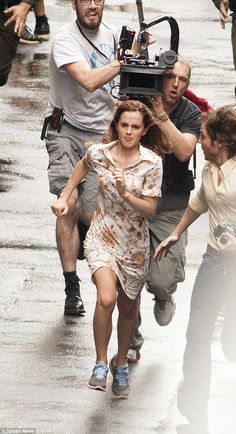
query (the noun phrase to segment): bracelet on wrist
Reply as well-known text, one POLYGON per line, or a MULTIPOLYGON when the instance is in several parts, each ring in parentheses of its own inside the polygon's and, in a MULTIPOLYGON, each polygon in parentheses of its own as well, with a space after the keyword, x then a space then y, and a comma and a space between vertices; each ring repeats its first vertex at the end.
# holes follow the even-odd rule
POLYGON ((165 122, 170 119, 169 118, 169 117, 167 113, 165 112, 163 112, 159 114, 156 114, 156 119, 162 121, 160 122, 165 122))

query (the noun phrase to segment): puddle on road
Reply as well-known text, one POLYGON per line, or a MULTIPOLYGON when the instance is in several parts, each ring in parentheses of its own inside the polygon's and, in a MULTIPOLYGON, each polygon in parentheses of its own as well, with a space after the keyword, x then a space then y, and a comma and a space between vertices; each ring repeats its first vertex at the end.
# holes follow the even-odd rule
POLYGON ((0 159, 0 193, 3 192, 7 192, 11 190, 13 185, 16 181, 16 178, 19 178, 28 180, 32 180, 34 178, 31 176, 27 175, 17 172, 13 170, 16 164, 18 164, 15 162, 17 161, 0 159))
POLYGON ((20 47, 20 51, 16 54, 10 76, 9 81, 13 83, 15 88, 31 88, 48 89, 48 71, 49 53, 32 52, 31 50, 25 51, 25 47, 20 47))
POLYGON ((43 251, 45 250, 47 251, 52 250, 56 250, 56 248, 55 246, 37 243, 30 243, 24 241, 24 240, 21 242, 1 242, 0 247, 6 249, 11 249, 16 250, 14 249, 23 250, 39 250, 43 251))
MULTIPOLYGON (((23 110, 28 110, 26 111, 33 110, 37 110, 41 109, 41 104, 39 100, 38 99, 24 98, 26 97, 22 95, 17 97, 15 96, 9 99, 10 103, 10 104, 14 106, 23 110)), ((15 119, 14 122, 17 122, 17 119, 15 119)))
POLYGON ((12 176, 13 174, 11 170, 10 169, 13 164, 13 161, 0 159, 0 192, 6 192, 10 190, 12 185, 12 176))

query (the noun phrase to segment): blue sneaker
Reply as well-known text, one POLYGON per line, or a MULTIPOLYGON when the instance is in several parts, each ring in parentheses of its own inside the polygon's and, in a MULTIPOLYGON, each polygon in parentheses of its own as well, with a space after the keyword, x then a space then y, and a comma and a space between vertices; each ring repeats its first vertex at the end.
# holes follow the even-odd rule
POLYGON ((116 398, 126 398, 128 397, 130 388, 129 383, 129 377, 128 364, 126 364, 121 367, 117 368, 115 365, 115 355, 111 360, 109 365, 112 376, 113 374, 112 391, 113 393, 116 398))
POLYGON ((95 366, 91 377, 88 383, 88 387, 92 389, 104 391, 106 390, 106 384, 108 371, 108 367, 106 365, 103 361, 99 361, 95 366))

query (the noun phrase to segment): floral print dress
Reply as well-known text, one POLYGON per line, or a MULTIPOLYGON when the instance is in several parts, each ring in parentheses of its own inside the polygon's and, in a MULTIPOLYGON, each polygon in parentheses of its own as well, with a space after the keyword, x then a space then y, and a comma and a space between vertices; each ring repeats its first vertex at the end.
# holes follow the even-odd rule
MULTIPOLYGON (((130 206, 118 193, 113 173, 116 168, 110 150, 117 142, 106 144, 92 145, 87 152, 86 157, 89 168, 96 172, 99 186, 99 191, 97 208, 84 243, 85 256, 92 274, 101 267, 110 267, 115 273, 123 290, 130 299, 135 299, 144 286, 148 270, 150 257, 148 220, 130 206)), ((162 169, 162 159, 150 150, 140 145, 140 156, 137 162, 131 166, 124 169, 125 182, 127 191, 139 198, 143 196, 161 197, 162 169)))

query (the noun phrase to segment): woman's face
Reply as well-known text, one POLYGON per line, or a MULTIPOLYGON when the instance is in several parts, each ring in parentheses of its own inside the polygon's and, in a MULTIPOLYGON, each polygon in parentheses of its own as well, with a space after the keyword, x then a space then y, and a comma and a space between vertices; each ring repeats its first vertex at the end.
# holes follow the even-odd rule
POLYGON ((128 148, 132 148, 139 145, 140 141, 142 137, 146 133, 147 129, 144 127, 142 114, 138 111, 131 112, 125 111, 121 115, 117 125, 116 126, 119 141, 124 147, 128 148))

